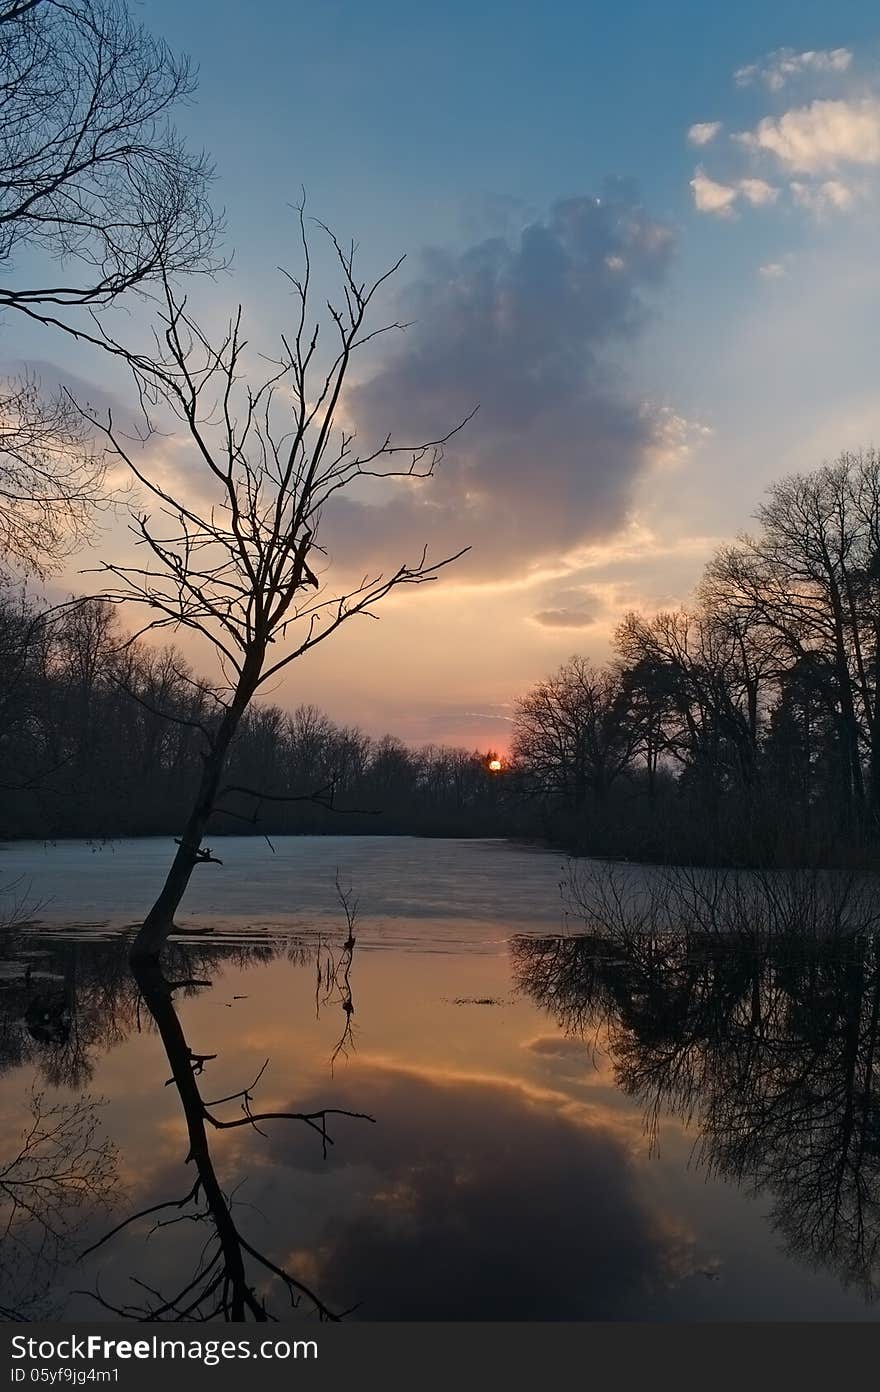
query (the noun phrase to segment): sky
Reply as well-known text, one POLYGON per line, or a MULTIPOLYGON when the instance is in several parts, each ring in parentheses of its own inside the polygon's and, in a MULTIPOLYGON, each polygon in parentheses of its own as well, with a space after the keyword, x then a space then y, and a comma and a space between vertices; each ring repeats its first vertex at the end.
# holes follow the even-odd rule
MULTIPOLYGON (((686 603, 712 550, 747 526, 771 480, 877 442, 880 188, 880 20, 868 0, 701 3, 461 3, 417 7, 387 0, 238 4, 152 0, 138 8, 146 24, 199 64, 199 91, 178 125, 216 161, 215 200, 225 208, 232 269, 195 292, 209 318, 243 303, 250 339, 271 352, 291 310, 277 266, 297 267, 293 204, 304 186, 310 210, 344 238, 357 237, 363 269, 379 272, 407 253, 380 308, 411 326, 361 362, 344 408, 362 436, 440 434, 479 404, 479 413, 453 442, 431 485, 345 499, 325 518, 323 538, 342 572, 393 566, 428 543, 436 554, 472 547, 437 583, 388 600, 379 623, 359 621, 290 670, 269 694, 286 708, 312 701, 336 719, 407 740, 505 748, 516 698, 574 652, 604 662, 623 613, 686 603)), ((127 387, 41 331, 5 328, 0 355, 38 362, 44 381, 56 375, 122 396, 127 387)), ((118 525, 100 539, 96 553, 109 559, 127 544, 118 525)), ((55 587, 83 588, 81 556, 55 587)), ((162 468, 187 471, 183 450, 166 449, 162 468)), ((180 639, 195 666, 208 669, 209 655, 180 639)))

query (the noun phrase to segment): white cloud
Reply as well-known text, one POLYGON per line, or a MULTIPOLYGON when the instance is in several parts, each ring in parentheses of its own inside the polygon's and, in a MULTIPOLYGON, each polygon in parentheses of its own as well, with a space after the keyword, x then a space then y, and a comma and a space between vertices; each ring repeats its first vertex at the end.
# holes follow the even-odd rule
POLYGON ((833 174, 843 165, 874 166, 880 164, 880 100, 872 97, 854 101, 838 100, 817 100, 806 106, 790 110, 779 117, 764 117, 752 131, 736 134, 735 139, 752 152, 770 155, 794 173, 833 174))
POLYGON ((763 206, 776 202, 780 190, 759 178, 744 178, 738 181, 736 187, 748 203, 754 206, 763 206))
POLYGON ((833 207, 842 210, 846 210, 854 203, 856 195, 853 189, 840 181, 836 180, 828 180, 820 186, 819 193, 833 207))
POLYGON ((708 177, 702 169, 698 167, 690 183, 694 196, 695 205, 698 212, 721 217, 730 217, 734 215, 734 206, 739 193, 736 187, 719 183, 708 177))
POLYGON ((735 83, 741 87, 753 85, 759 81, 772 90, 779 90, 789 81, 805 74, 818 75, 841 74, 849 69, 853 56, 851 50, 841 47, 830 50, 809 50, 799 53, 789 48, 780 48, 758 62, 740 68, 734 74, 735 83))
MULTIPOLYGON (((703 167, 697 167, 691 183, 696 211, 723 219, 735 219, 746 207, 765 208, 776 204, 784 193, 789 205, 815 216, 850 213, 880 195, 880 187, 868 177, 868 171, 880 170, 880 89, 854 91, 850 82, 848 96, 830 97, 818 95, 807 103, 764 116, 751 128, 731 133, 729 155, 739 150, 739 162, 721 166, 723 181, 711 177, 703 167)), ((775 92, 794 79, 812 79, 814 88, 829 76, 845 77, 855 58, 850 48, 795 51, 790 48, 779 49, 734 73, 738 86, 760 85, 775 92)), ((709 145, 721 128, 720 121, 692 125, 687 135, 692 145, 709 145)))
POLYGON ((656 472, 670 472, 680 468, 687 463, 694 454, 713 434, 712 428, 698 420, 685 417, 669 406, 649 404, 646 409, 653 418, 655 431, 654 440, 649 452, 650 461, 656 472))
POLYGON ((759 273, 763 278, 773 279, 782 278, 785 274, 785 268, 783 264, 779 262, 772 262, 763 264, 759 268, 759 273))
POLYGON ((722 184, 711 179, 702 168, 698 168, 690 182, 694 197, 695 206, 698 212, 726 218, 735 217, 735 205, 740 198, 753 206, 765 206, 776 202, 780 189, 759 178, 742 178, 731 184, 722 184))
POLYGON ((713 141, 722 128, 722 123, 719 121, 696 123, 690 126, 687 135, 689 143, 696 146, 704 146, 713 141))
POLYGON ((798 181, 792 181, 789 187, 793 198, 796 204, 818 214, 830 211, 848 211, 856 202, 856 193, 851 187, 839 180, 828 180, 818 184, 808 184, 798 181))

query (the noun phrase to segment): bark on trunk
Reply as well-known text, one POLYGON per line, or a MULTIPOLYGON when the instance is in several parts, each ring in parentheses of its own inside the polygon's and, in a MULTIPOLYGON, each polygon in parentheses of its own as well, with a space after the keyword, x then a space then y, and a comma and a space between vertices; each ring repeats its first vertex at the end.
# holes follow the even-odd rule
POLYGON ((174 918, 196 865, 200 863, 200 849, 210 818, 214 810, 229 749, 243 715, 256 689, 253 673, 246 669, 206 756, 198 792, 163 887, 135 938, 130 955, 132 965, 157 962, 162 948, 174 927, 174 918))

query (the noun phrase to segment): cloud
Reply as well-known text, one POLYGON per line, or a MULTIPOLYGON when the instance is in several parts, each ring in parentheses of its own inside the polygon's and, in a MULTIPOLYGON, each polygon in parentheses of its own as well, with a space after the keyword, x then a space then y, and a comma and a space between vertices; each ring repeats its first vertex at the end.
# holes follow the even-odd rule
POLYGON ((594 613, 588 610, 580 609, 547 609, 537 612, 532 616, 534 621, 541 626, 551 628, 562 628, 577 629, 589 627, 595 623, 596 619, 594 613))
POLYGON ((698 212, 724 217, 733 216, 734 207, 738 194, 736 186, 722 184, 711 179, 701 168, 697 168, 690 184, 693 191, 695 206, 698 212))
POLYGON ((707 441, 713 434, 712 428, 701 421, 687 418, 668 406, 661 405, 654 408, 657 420, 656 436, 651 455, 654 474, 670 472, 679 468, 691 458, 695 450, 707 441))
POLYGON ((880 101, 872 96, 856 100, 817 100, 805 106, 787 111, 779 117, 764 117, 752 131, 738 133, 734 139, 751 152, 771 156, 790 172, 816 175, 836 173, 842 165, 877 166, 880 162, 880 101))
POLYGON ((143 422, 129 404, 113 390, 84 377, 50 360, 30 358, 26 361, 16 358, 2 358, 0 362, 0 375, 16 378, 28 375, 35 379, 46 394, 52 394, 61 388, 67 391, 78 404, 92 413, 105 418, 110 411, 120 429, 129 432, 135 431, 143 422))
POLYGON ((602 611, 602 597, 593 587, 584 585, 558 589, 546 595, 544 607, 530 617, 539 626, 549 628, 576 629, 589 627, 596 623, 602 611))
MULTIPOLYGON (((751 130, 738 132, 731 138, 757 168, 771 160, 782 174, 793 205, 816 215, 851 211, 869 191, 866 181, 840 177, 841 171, 858 167, 862 169, 880 167, 880 98, 866 97, 855 100, 819 100, 776 116, 766 116, 751 130)), ((764 208, 777 203, 782 189, 756 173, 719 183, 698 166, 691 183, 696 211, 722 218, 735 218, 740 204, 764 208)))
POLYGON ((762 179, 758 178, 742 178, 737 185, 737 189, 751 206, 763 206, 774 203, 778 199, 779 190, 762 179))
POLYGON ((849 211, 856 201, 856 193, 851 187, 839 180, 828 180, 818 184, 808 184, 798 181, 792 181, 789 186, 793 199, 797 205, 819 215, 831 211, 849 211))
POLYGON ((744 87, 760 82, 772 90, 779 90, 789 81, 804 75, 834 75, 846 72, 851 65, 853 54, 848 48, 840 47, 830 50, 809 50, 799 53, 790 48, 780 48, 758 62, 740 68, 733 74, 737 86, 744 87))
POLYGON ((759 268, 759 274, 764 277, 770 279, 783 277, 785 274, 785 268, 783 264, 779 262, 772 262, 763 264, 759 268))
MULTIPOLYGON (((871 192, 866 178, 854 181, 851 172, 880 168, 880 96, 864 92, 841 97, 819 97, 805 104, 762 117, 754 127, 731 134, 732 148, 749 167, 736 178, 727 169, 722 182, 698 167, 691 182, 697 212, 733 220, 742 206, 767 207, 776 203, 784 190, 791 205, 816 216, 850 212, 871 192), (774 168, 779 177, 771 183, 764 174, 774 168)), ((760 83, 776 91, 794 77, 846 74, 854 57, 849 49, 839 48, 831 50, 779 50, 761 62, 737 71, 738 86, 760 83)), ((700 124, 691 131, 702 131, 700 124)))
POLYGON ((648 214, 629 185, 613 181, 601 197, 579 197, 555 203, 544 218, 530 221, 517 235, 496 236, 460 251, 434 250, 423 254, 419 276, 400 295, 400 318, 413 323, 400 350, 350 393, 346 406, 365 445, 392 430, 395 440, 436 438, 479 404, 479 413, 451 443, 435 478, 423 485, 406 481, 381 502, 341 497, 328 506, 321 539, 337 559, 355 558, 360 565, 396 564, 403 543, 409 555, 428 542, 433 556, 471 544, 473 551, 458 574, 515 575, 586 540, 608 536, 625 520, 635 480, 650 466, 650 451, 662 421, 627 388, 613 362, 614 350, 635 340, 649 317, 649 295, 661 287, 675 247, 671 228, 648 214))
POLYGON ((696 146, 704 146, 713 141, 722 128, 722 123, 718 121, 710 122, 696 123, 690 126, 687 135, 689 143, 696 146))
POLYGON ((736 204, 741 199, 753 206, 765 206, 775 202, 779 193, 778 188, 759 178, 742 178, 730 184, 722 184, 710 178, 702 168, 698 167, 690 184, 693 191, 695 206, 698 212, 724 218, 735 217, 736 204))
POLYGON ((587 1049, 583 1039, 572 1035, 555 1034, 551 1035, 542 1035, 524 1043, 523 1047, 539 1055, 550 1057, 573 1057, 582 1064, 587 1054, 587 1049))
POLYGON ((409 744, 447 743, 458 746, 469 745, 474 741, 507 743, 513 716, 510 704, 453 702, 426 701, 422 709, 416 710, 409 701, 399 709, 389 711, 387 699, 374 718, 402 735, 409 744))

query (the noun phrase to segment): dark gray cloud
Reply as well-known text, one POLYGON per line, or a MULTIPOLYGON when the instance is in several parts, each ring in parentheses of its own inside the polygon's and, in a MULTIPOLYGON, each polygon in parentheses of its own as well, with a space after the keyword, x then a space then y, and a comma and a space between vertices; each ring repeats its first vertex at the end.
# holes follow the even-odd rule
POLYGON ((535 622, 542 626, 554 628, 585 628, 591 626, 595 621, 595 615, 592 611, 585 609, 572 609, 547 609, 536 612, 533 616, 535 622))
POLYGON ((589 627, 597 621, 601 607, 600 598, 590 586, 576 586, 548 592, 545 598, 545 607, 532 615, 533 621, 544 627, 578 629, 589 627))
POLYGON ((528 1042, 524 1047, 535 1053, 543 1056, 568 1058, 573 1057, 582 1063, 588 1055, 587 1048, 582 1038, 558 1034, 540 1036, 528 1042))
POLYGON ((496 235, 462 251, 434 250, 423 253, 420 274, 403 290, 397 313, 412 326, 375 376, 354 388, 348 402, 363 446, 391 432, 398 443, 439 437, 479 403, 479 413, 451 443, 437 476, 427 485, 402 484, 382 506, 341 497, 328 507, 323 538, 337 556, 388 564, 427 541, 434 555, 470 544, 475 550, 463 565, 466 574, 518 574, 541 558, 612 532, 624 520, 633 487, 659 428, 659 416, 637 399, 613 364, 612 352, 638 335, 647 317, 647 296, 662 284, 675 245, 670 227, 649 216, 630 185, 614 181, 600 197, 579 197, 555 203, 544 219, 532 220, 516 235, 496 235))

